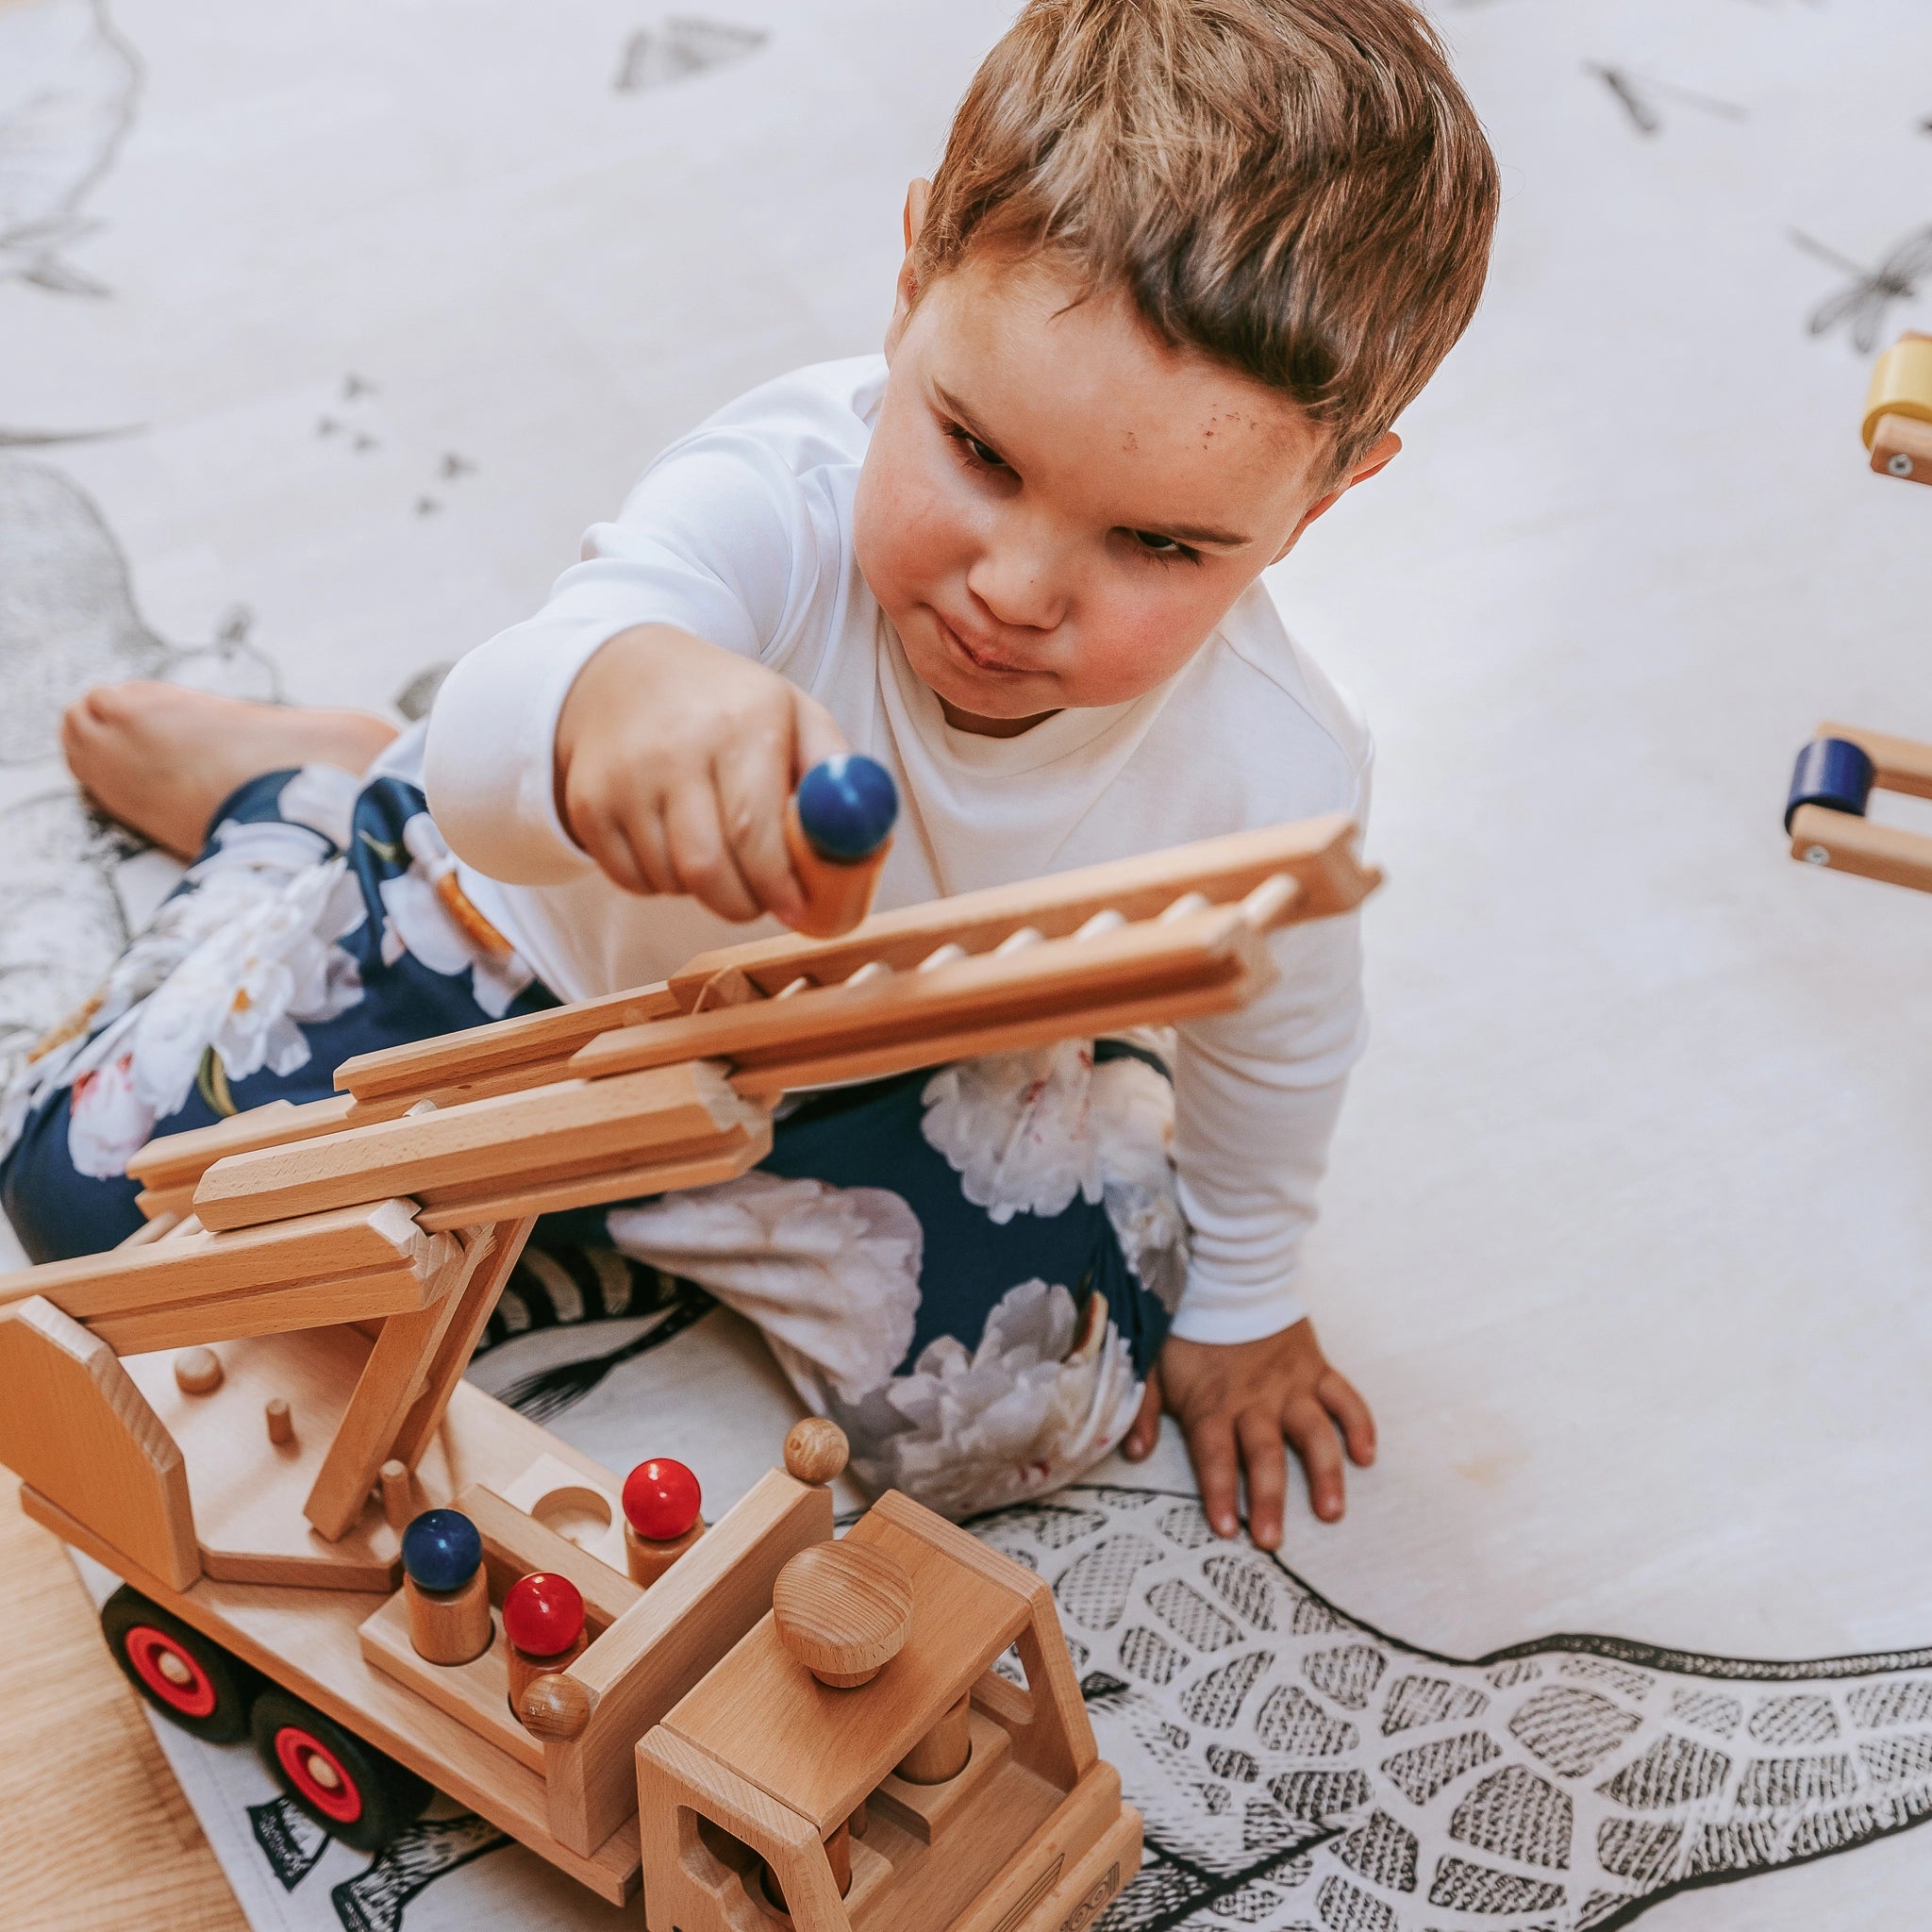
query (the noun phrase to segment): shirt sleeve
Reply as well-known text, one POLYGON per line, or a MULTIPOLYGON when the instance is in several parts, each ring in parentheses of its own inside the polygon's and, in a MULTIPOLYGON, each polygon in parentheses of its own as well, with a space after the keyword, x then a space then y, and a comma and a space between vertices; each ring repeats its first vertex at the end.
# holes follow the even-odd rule
POLYGON ((1179 1030, 1174 1154, 1180 1202, 1193 1236, 1189 1281, 1171 1331, 1188 1341, 1220 1343, 1242 1342, 1280 1331, 1308 1313, 1299 1292, 1300 1248, 1316 1216, 1316 1197, 1351 1068, 1366 1041, 1358 913, 1286 927, 1269 941, 1280 976, 1241 1011, 1184 1024, 1179 1030))
POLYGON ((494 879, 517 885, 564 884, 592 869, 561 823, 555 800, 554 746, 560 708, 584 664, 608 640, 637 625, 668 625, 746 657, 770 657, 811 592, 827 533, 802 481, 773 451, 743 433, 714 429, 673 447, 647 471, 614 522, 593 525, 583 540, 582 560, 559 578, 542 610, 467 654, 450 672, 432 709, 425 754, 425 786, 434 817, 458 858, 494 879))

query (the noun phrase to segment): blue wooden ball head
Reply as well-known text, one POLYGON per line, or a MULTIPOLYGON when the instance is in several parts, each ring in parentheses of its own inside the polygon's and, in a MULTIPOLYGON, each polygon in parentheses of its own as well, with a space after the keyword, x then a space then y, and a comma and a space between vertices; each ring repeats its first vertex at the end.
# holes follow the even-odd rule
POLYGON ((454 1508, 437 1507, 419 1514, 407 1525, 402 1538, 402 1559, 408 1578, 424 1591, 451 1591, 467 1584, 481 1563, 483 1554, 480 1534, 470 1518, 454 1508))
POLYGON ((813 766, 801 780, 795 794, 801 826, 815 853, 834 863, 858 864, 872 857, 890 836, 897 817, 898 798, 892 778, 883 766, 862 754, 837 754, 813 766))

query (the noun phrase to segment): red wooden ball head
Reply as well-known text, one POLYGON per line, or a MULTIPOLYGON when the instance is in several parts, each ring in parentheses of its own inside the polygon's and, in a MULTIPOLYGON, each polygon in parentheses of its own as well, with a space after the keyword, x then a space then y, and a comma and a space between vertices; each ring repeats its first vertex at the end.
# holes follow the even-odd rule
POLYGON ((550 1573, 531 1573, 522 1577, 507 1591, 501 1609, 506 1639, 509 1708, 527 1725, 522 1700, 532 1682, 552 1673, 564 1672, 587 1647, 584 1603, 580 1591, 567 1577, 550 1573))
POLYGON ((503 1621, 506 1633, 514 1648, 533 1657, 551 1659, 569 1650, 582 1634, 585 1615, 583 1599, 575 1585, 560 1574, 534 1572, 520 1578, 506 1594, 503 1605, 503 1621))
POLYGON ((686 1466, 671 1458, 655 1457, 637 1465, 625 1482, 622 1497, 625 1524, 624 1540, 627 1570, 639 1586, 647 1588, 692 1546, 705 1531, 698 1480, 686 1466))
POLYGON ((671 1458, 655 1457, 636 1465, 624 1484, 622 1499, 625 1516, 639 1538, 657 1542, 667 1542, 684 1537, 699 1519, 702 1499, 699 1482, 688 1467, 671 1458))

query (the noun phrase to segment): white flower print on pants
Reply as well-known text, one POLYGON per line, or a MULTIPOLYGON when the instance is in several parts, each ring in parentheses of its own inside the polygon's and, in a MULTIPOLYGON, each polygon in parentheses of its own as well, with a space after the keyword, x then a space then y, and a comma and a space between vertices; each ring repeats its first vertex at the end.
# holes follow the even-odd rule
POLYGON ((1174 1131, 1173 1085, 1141 1058, 1124 1057, 1096 1062, 1091 1041, 1070 1041, 1027 1051, 958 1062, 935 1074, 924 1088, 924 1135, 958 1174, 965 1196, 1003 1225, 1020 1212, 1057 1216, 1080 1193, 1090 1203, 1103 1202, 1129 1265, 1172 1314, 1185 1287, 1187 1233, 1168 1153, 1174 1131))

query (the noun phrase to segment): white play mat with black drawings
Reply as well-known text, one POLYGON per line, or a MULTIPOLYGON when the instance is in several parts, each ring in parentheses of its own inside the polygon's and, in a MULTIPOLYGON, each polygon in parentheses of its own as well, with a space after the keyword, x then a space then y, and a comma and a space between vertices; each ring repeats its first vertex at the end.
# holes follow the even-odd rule
MULTIPOLYGON (((1472 336, 1405 425, 1411 447, 1276 575, 1289 622, 1366 707, 1380 744, 1372 850, 1391 876, 1367 915, 1374 1039, 1348 1106, 1306 1283, 1328 1347, 1376 1404, 1384 1448, 1336 1529, 1295 1517, 1281 1561, 1206 1536, 1179 1446, 975 1527, 1052 1581, 1098 1732, 1147 1821, 1149 1861, 1108 1931, 1250 1926, 1272 1932, 1853 1931, 1919 1923, 1932 1861, 1932 901, 1789 862, 1777 828, 1790 757, 1822 717, 1931 739, 1932 493, 1869 475, 1855 435, 1871 351, 1932 316, 1932 12, 1905 0, 1444 0, 1438 13, 1503 159, 1507 201, 1491 294, 1472 336)), ((930 166, 951 105, 1006 14, 1000 0, 741 0, 699 19, 620 0, 440 0, 270 13, 219 0, 0 0, 0 1054, 17 1054, 78 998, 167 884, 169 867, 83 811, 54 756, 59 707, 92 682, 158 675, 289 700, 422 708, 441 665, 532 607, 653 449, 719 401, 786 367, 870 346, 885 315, 905 178, 930 166)), ((715 1513, 773 1460, 791 1404, 760 1345, 721 1309, 624 1310, 622 1282, 552 1269, 513 1304, 476 1379, 541 1398, 553 1426, 616 1469, 657 1452, 691 1462, 715 1513)), ((591 1927, 619 1916, 446 1804, 375 1861, 321 1839, 242 1747, 220 1750, 162 1738, 254 1924, 306 1932, 591 1927)))

